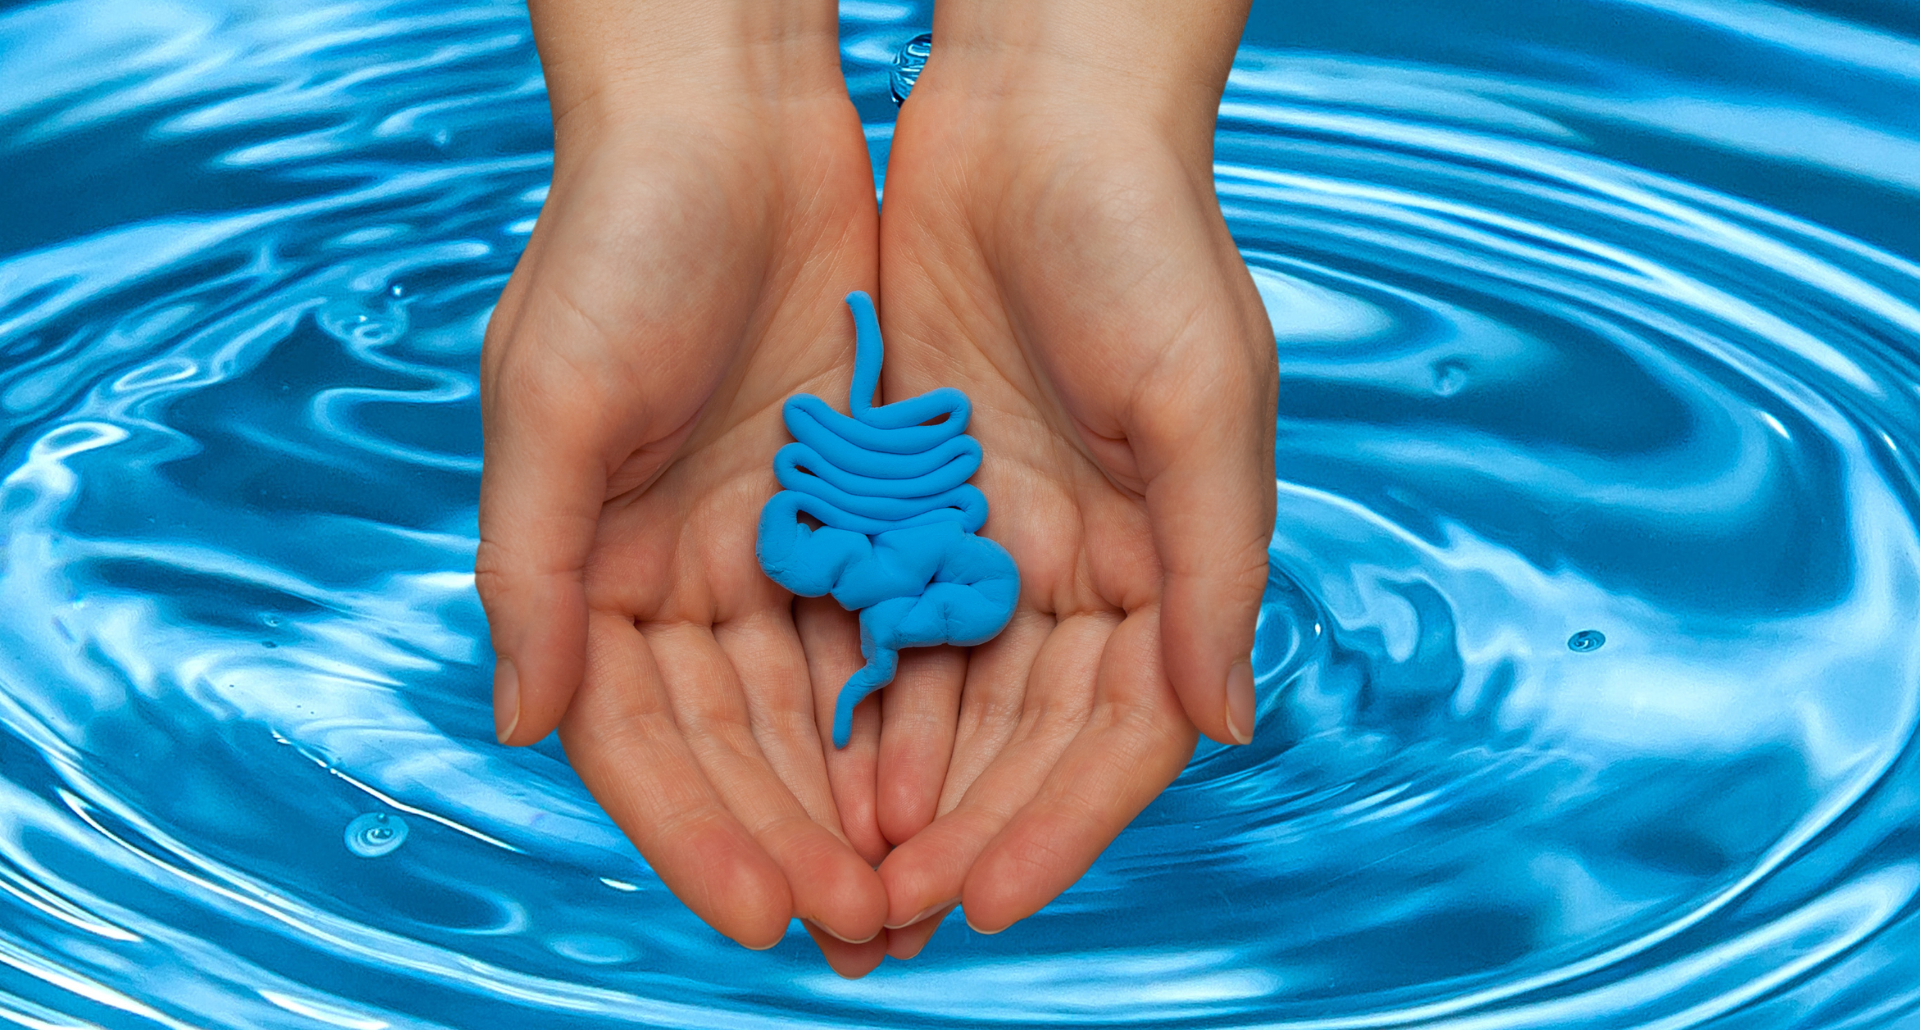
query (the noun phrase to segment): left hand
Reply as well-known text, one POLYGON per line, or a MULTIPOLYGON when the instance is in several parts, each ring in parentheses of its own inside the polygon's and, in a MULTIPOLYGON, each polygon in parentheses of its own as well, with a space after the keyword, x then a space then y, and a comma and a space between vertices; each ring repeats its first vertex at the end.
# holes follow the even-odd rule
MULTIPOLYGON (((1010 550, 1022 571, 1021 600, 1007 631, 966 658, 947 648, 905 653, 899 679, 857 725, 855 747, 877 754, 880 828, 897 846, 879 867, 889 900, 890 953, 909 958, 956 902, 976 930, 994 933, 1036 911, 1080 877, 1102 850, 1185 767, 1200 731, 1221 742, 1248 742, 1254 725, 1251 652, 1272 524, 1276 359, 1270 323, 1212 192, 1212 119, 1245 8, 1221 4, 1219 38, 1190 40, 1197 67, 1158 84, 1112 80, 1110 40, 1049 48, 1051 25, 981 25, 949 0, 936 23, 936 54, 899 117, 881 217, 881 311, 888 351, 881 393, 890 401, 949 384, 970 394, 985 461, 975 480, 994 505, 984 532, 1010 550), (1009 54, 1004 39, 1041 40, 1032 53, 1009 54)), ((1184 51, 1134 24, 1163 61, 1184 51)), ((823 675, 843 677, 859 659, 847 655, 823 675)), ((1001 18, 1048 20, 1027 7, 1001 18)))

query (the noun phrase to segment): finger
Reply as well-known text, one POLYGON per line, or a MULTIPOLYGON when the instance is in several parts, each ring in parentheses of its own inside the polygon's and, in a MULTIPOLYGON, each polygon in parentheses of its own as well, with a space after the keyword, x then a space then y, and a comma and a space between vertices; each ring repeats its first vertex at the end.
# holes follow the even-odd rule
POLYGON ((752 949, 768 948, 782 939, 792 914, 791 895, 780 867, 724 805, 707 780, 673 722, 651 649, 632 624, 618 617, 596 616, 591 624, 584 681, 560 728, 568 758, 582 781, 677 898, 719 932, 752 949))
MULTIPOLYGON (((587 619, 583 572, 605 498, 604 440, 599 435, 592 392, 565 364, 517 361, 510 355, 486 362, 491 373, 482 388, 485 449, 479 505, 479 543, 475 563, 475 586, 485 609, 495 654, 494 693, 496 735, 503 744, 529 744, 546 736, 558 722, 582 676, 587 619)), ((489 337, 487 347, 496 352, 510 348, 510 329, 489 337)), ((525 316, 526 309, 516 295, 509 312, 525 316)))
POLYGON ((714 639, 737 674, 746 698, 751 731, 768 765, 816 822, 844 839, 816 727, 813 696, 805 656, 786 609, 756 612, 714 626, 714 639))
POLYGON ((936 818, 952 810, 1009 743, 1019 725, 1028 683, 1038 656, 1057 625, 1054 616, 1029 608, 1020 608, 998 638, 971 649, 957 722, 954 749, 937 808, 936 818))
POLYGON ((849 980, 862 978, 878 966, 888 953, 888 936, 883 933, 864 943, 854 944, 839 940, 808 921, 803 920, 802 924, 821 951, 828 964, 838 975, 849 980))
POLYGON ((933 821, 953 751, 961 692, 966 677, 968 654, 964 649, 946 646, 903 651, 896 678, 880 695, 881 720, 876 787, 879 825, 886 838, 896 844, 903 842, 933 821))
POLYGON ((1185 716, 1158 659, 1158 620, 1144 610, 1129 617, 1112 635, 1099 664, 1099 696, 1089 720, 1046 777, 1039 790, 984 849, 967 874, 962 895, 968 924, 981 932, 995 933, 1040 909, 1081 877, 1112 840, 1181 772, 1192 754, 1198 733, 1185 716))
POLYGON ((883 862, 879 872, 888 892, 888 927, 907 926, 959 900, 970 869, 992 839, 1036 793, 1091 711, 1101 651, 1118 618, 1106 613, 1076 615, 1060 620, 1031 665, 1021 724, 1005 748, 975 782, 956 807, 897 848, 883 862))
POLYGON ((708 628, 685 623, 646 626, 643 630, 655 655, 675 722, 698 764, 725 805, 786 874, 795 914, 850 942, 868 941, 880 932, 887 907, 884 891, 873 869, 840 838, 814 820, 768 764, 753 734, 748 705, 734 669, 708 628))
POLYGON ((948 906, 920 921, 906 927, 887 930, 887 955, 898 960, 907 960, 916 957, 924 948, 946 918, 955 910, 955 906, 948 906))
POLYGON ((1270 343, 1253 350, 1222 344, 1199 352, 1180 378, 1138 409, 1129 435, 1146 476, 1146 502, 1155 548, 1162 564, 1161 631, 1167 673, 1190 718, 1204 732, 1222 743, 1248 743, 1254 730, 1255 704, 1251 655, 1260 600, 1266 584, 1275 502, 1273 479, 1273 378, 1270 343))
POLYGON ((801 640, 814 693, 816 731, 844 833, 858 854, 872 865, 878 865, 891 848, 879 827, 876 782, 878 766, 878 697, 864 701, 855 709, 851 736, 846 747, 835 749, 831 743, 833 718, 839 689, 865 663, 859 651, 858 618, 838 606, 837 602, 825 597, 794 599, 794 624, 801 640))

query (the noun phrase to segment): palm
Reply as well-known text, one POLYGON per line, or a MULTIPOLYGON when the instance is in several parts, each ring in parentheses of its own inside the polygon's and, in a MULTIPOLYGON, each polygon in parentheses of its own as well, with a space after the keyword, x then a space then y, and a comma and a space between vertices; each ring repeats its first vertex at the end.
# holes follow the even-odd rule
POLYGON ((1176 680, 1216 657, 1196 616, 1191 579, 1212 578, 1256 599, 1265 577, 1263 520, 1270 519, 1271 390, 1272 345, 1262 308, 1210 196, 1174 159, 1125 140, 1101 150, 1079 141, 1019 146, 1019 126, 985 144, 954 131, 968 116, 916 91, 895 137, 882 229, 883 309, 891 352, 882 394, 891 400, 941 385, 962 386, 975 400, 974 432, 987 454, 977 481, 995 506, 985 531, 1011 551, 1023 575, 1019 609, 1004 635, 973 652, 964 672, 885 696, 879 731, 881 824, 900 845, 882 865, 894 923, 962 899, 973 925, 997 929, 1029 914, 1076 880, 1110 839, 1180 772, 1197 739, 1196 720, 1220 737, 1224 715, 1216 706, 1190 719, 1176 680), (922 719, 894 725, 893 708, 923 709, 942 690, 959 695, 943 779, 928 772, 938 747, 890 745, 889 736, 929 736, 922 719), (1264 499, 1226 498, 1220 525, 1201 526, 1195 486, 1222 481, 1204 451, 1248 455, 1226 480, 1232 490, 1266 491, 1264 499), (1230 542, 1197 561, 1193 537, 1230 542))
MULTIPOLYGON (((490 327, 483 379, 490 435, 478 576, 502 655, 513 655, 521 716, 502 733, 514 743, 537 739, 555 725, 581 778, 674 892, 720 931, 755 947, 777 942, 793 914, 862 938, 878 930, 885 899, 869 863, 849 847, 828 779, 808 676, 788 597, 762 575, 753 560, 754 519, 773 486, 766 459, 780 443, 779 401, 795 391, 844 392, 852 346, 839 300, 850 288, 871 288, 876 215, 858 123, 843 98, 803 134, 806 150, 767 161, 713 122, 682 139, 617 140, 558 162, 550 201, 490 327)), ((851 946, 822 938, 831 960, 859 964, 851 946)))

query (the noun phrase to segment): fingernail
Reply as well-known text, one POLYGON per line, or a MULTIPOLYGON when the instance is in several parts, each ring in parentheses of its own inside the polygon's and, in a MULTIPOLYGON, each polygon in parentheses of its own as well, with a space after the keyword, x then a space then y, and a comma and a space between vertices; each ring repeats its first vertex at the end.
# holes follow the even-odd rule
POLYGON ((948 901, 928 906, 915 915, 904 922, 884 924, 886 929, 901 929, 915 924, 925 919, 937 911, 956 902, 948 901))
POLYGON ((866 938, 857 940, 845 937, 824 924, 817 921, 811 921, 812 925, 838 940, 853 945, 865 944, 878 936, 881 931, 877 931, 866 938))
POLYGON ((972 923, 970 917, 966 917, 963 911, 963 916, 969 929, 976 933, 984 935, 994 935, 1004 931, 1007 927, 1003 927, 999 930, 984 930, 972 923))
POLYGON ((1255 700, 1254 679, 1249 662, 1239 662, 1230 669, 1226 678, 1226 702, 1225 717, 1229 732, 1237 743, 1243 745, 1250 743, 1255 722, 1255 700))
POLYGON ((503 658, 497 661, 494 680, 494 706, 497 740, 504 745, 516 730, 520 715, 519 683, 516 669, 510 660, 503 658))

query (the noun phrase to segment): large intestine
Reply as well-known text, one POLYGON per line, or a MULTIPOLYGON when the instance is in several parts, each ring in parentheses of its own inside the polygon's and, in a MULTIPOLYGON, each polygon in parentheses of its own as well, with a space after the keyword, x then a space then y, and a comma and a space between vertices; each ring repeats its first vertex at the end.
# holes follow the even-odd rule
POLYGON ((787 400, 783 417, 795 440, 776 453, 775 472, 782 489, 762 509, 756 553, 765 572, 783 587, 805 597, 831 594, 843 607, 860 612, 861 644, 866 663, 841 689, 835 707, 834 744, 846 745, 854 706, 895 677, 899 649, 940 644, 975 645, 994 637, 1010 619, 1019 590, 1018 571, 1010 555, 995 542, 975 535, 989 514, 984 494, 967 482, 982 462, 980 444, 966 433, 972 405, 962 392, 947 387, 889 405, 872 406, 884 353, 873 302, 863 291, 847 296, 856 322, 856 362, 850 398, 851 418, 808 393, 787 400), (802 512, 821 523, 816 529, 800 517, 802 512))

